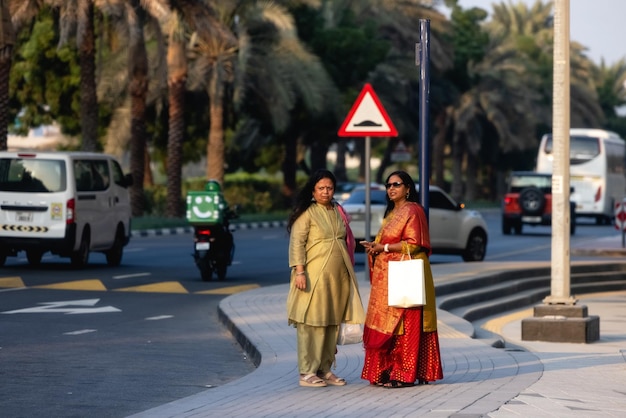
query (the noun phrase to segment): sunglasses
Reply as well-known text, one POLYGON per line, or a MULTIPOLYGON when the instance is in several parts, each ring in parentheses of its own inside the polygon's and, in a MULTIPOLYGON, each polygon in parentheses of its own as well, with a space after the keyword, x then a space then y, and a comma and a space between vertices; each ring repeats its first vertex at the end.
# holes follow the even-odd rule
POLYGON ((391 187, 395 188, 399 188, 402 184, 403 185, 405 184, 401 182, 392 182, 394 183, 389 183, 385 184, 385 188, 388 189, 392 188, 391 187))

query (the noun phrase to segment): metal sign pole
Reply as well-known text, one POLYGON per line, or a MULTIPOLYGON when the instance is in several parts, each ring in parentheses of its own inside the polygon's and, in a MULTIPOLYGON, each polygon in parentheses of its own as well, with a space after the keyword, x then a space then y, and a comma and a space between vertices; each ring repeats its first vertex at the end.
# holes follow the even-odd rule
POLYGON ((365 140, 365 239, 370 242, 371 238, 371 196, 370 194, 371 190, 370 172, 371 142, 371 137, 366 135, 365 140))
POLYGON ((420 188, 419 192, 422 205, 424 209, 427 221, 429 220, 429 188, 430 166, 430 150, 428 137, 429 129, 429 115, 430 57, 430 47, 429 43, 430 27, 430 21, 426 19, 420 19, 420 41, 416 46, 416 58, 419 58, 417 63, 420 73, 420 84, 419 131, 420 151, 419 184, 420 188))

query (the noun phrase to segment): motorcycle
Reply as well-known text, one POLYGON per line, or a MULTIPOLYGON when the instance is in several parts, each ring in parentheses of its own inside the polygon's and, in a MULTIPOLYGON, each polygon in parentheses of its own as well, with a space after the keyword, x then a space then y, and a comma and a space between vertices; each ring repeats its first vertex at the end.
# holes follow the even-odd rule
POLYGON ((203 281, 211 281, 214 272, 219 280, 225 280, 228 267, 231 265, 235 252, 234 238, 229 226, 229 221, 238 217, 236 211, 228 210, 224 217, 223 222, 218 224, 202 225, 194 225, 194 260, 199 270, 203 281))

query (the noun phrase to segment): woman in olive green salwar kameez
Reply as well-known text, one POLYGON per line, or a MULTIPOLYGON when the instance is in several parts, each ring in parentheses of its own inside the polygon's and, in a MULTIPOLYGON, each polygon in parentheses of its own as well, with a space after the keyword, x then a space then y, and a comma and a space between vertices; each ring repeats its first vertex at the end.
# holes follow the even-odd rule
POLYGON ((357 282, 346 239, 348 225, 344 221, 340 209, 333 198, 336 181, 334 176, 329 170, 318 170, 312 176, 299 194, 287 228, 290 233, 289 264, 292 270, 290 289, 287 300, 288 323, 297 329, 298 368, 300 373, 299 385, 310 387, 321 387, 329 385, 344 386, 347 382, 330 371, 335 359, 339 324, 344 323, 364 323, 364 313, 357 282))

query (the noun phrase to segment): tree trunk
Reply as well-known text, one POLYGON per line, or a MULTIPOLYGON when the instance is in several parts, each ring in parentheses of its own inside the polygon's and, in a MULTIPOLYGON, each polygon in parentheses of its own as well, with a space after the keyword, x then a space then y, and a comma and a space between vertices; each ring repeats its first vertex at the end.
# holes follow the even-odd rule
POLYGON ((463 186, 462 171, 463 159, 465 154, 464 145, 464 141, 458 137, 457 140, 453 142, 452 157, 452 177, 453 175, 451 190, 451 195, 454 199, 458 201, 462 199, 463 193, 463 186))
POLYGON ((8 148, 8 126, 10 121, 9 114, 9 79, 11 68, 12 60, 11 56, 13 47, 10 45, 5 45, 4 47, 0 46, 0 151, 6 151, 8 148))
POLYGON ((298 138, 295 136, 286 136, 285 145, 285 155, 282 163, 283 181, 283 188, 282 193, 285 199, 285 207, 289 208, 294 204, 297 186, 296 178, 297 168, 299 163, 298 158, 298 138))
POLYGON ((434 184, 442 188, 445 188, 445 151, 446 139, 448 131, 448 108, 444 108, 435 116, 436 134, 433 138, 433 152, 432 159, 434 170, 434 184))
POLYGON ((13 48, 15 41, 15 36, 8 5, 8 0, 0 0, 0 151, 8 150, 8 126, 10 121, 9 114, 9 78, 11 69, 13 48))
POLYGON ((319 169, 327 169, 327 161, 328 145, 320 141, 316 141, 311 143, 310 148, 310 155, 311 171, 314 172, 319 169))
POLYGON ((386 169, 393 163, 391 160, 391 155, 393 151, 399 142, 398 138, 390 138, 387 143, 387 147, 386 148, 382 159, 373 181, 377 183, 382 184, 384 180, 383 177, 386 169))
POLYGON ((144 168, 146 141, 146 127, 145 123, 146 101, 148 86, 148 62, 143 33, 143 26, 144 16, 139 0, 132 0, 132 5, 137 15, 136 27, 130 29, 132 33, 129 50, 129 72, 130 84, 129 88, 131 99, 131 128, 130 151, 130 168, 133 179, 133 184, 130 189, 132 212, 133 217, 143 216, 145 208, 144 185, 144 168))
POLYGON ((182 216, 182 153, 184 126, 184 110, 185 80, 179 80, 174 82, 169 82, 169 129, 167 151, 167 193, 166 216, 174 218, 182 216))
POLYGON ((225 153, 224 138, 224 128, 223 124, 224 110, 223 100, 224 94, 224 86, 216 70, 212 72, 208 91, 210 103, 209 111, 210 123, 210 128, 207 146, 207 179, 216 179, 222 186, 224 182, 224 158, 225 153))
POLYGON ((469 153, 467 154, 466 187, 465 193, 462 200, 467 201, 471 201, 475 200, 477 195, 478 181, 478 162, 476 156, 469 153))
POLYGON ((96 79, 95 48, 94 13, 94 3, 89 0, 87 10, 87 16, 85 20, 85 27, 79 50, 80 70, 80 118, 82 138, 82 144, 81 149, 84 151, 96 151, 100 148, 98 140, 98 109, 96 79))
POLYGON ((166 216, 174 218, 183 216, 182 193, 182 152, 185 126, 184 117, 185 88, 187 73, 187 69, 185 53, 185 45, 179 40, 173 39, 170 35, 168 54, 169 123, 168 141, 167 152, 167 193, 166 216))
POLYGON ((346 158, 347 146, 345 138, 340 138, 336 145, 336 159, 334 173, 338 182, 344 182, 348 181, 346 163, 346 158))
POLYGON ((154 180, 153 175, 151 169, 151 160, 150 153, 147 145, 145 148, 144 146, 144 153, 145 157, 144 162, 144 186, 153 186, 154 184, 154 180))

